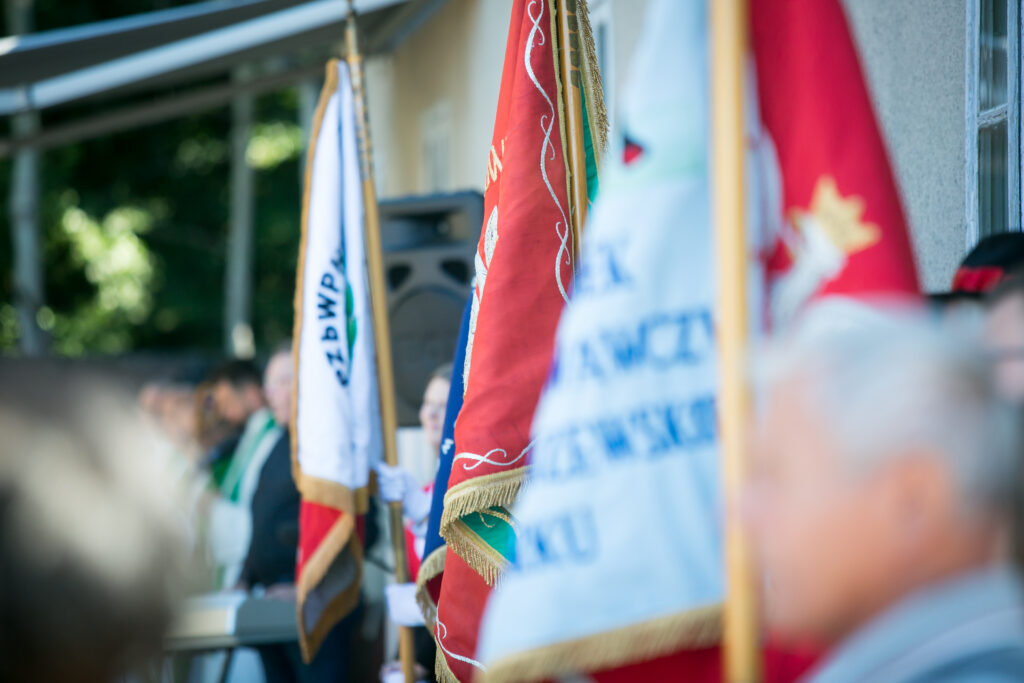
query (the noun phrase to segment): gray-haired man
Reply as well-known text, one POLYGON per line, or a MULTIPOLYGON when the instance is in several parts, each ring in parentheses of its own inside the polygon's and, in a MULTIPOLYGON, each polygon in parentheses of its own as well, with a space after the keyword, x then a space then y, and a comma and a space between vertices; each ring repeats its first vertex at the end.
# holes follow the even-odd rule
POLYGON ((1000 400, 988 363, 968 322, 954 319, 938 324, 906 311, 888 313, 825 305, 816 310, 766 358, 765 392, 755 456, 755 475, 743 501, 765 575, 768 620, 780 636, 808 638, 836 647, 810 679, 816 683, 954 681, 1015 681, 1024 679, 1024 610, 1019 574, 1008 564, 1005 546, 1009 510, 1017 487, 1017 459, 1024 448, 1024 437, 1015 411, 1000 400))

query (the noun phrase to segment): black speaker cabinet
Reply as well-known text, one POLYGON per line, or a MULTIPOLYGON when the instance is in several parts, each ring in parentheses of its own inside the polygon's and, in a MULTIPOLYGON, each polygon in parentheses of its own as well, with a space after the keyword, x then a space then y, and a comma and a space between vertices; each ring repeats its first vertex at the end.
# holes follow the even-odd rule
POLYGON ((479 192, 466 191, 457 193, 407 197, 380 201, 379 205, 397 398, 399 426, 418 426, 418 412, 427 380, 434 369, 452 361, 464 305, 469 296, 474 270, 474 260, 483 219, 483 197, 479 192))

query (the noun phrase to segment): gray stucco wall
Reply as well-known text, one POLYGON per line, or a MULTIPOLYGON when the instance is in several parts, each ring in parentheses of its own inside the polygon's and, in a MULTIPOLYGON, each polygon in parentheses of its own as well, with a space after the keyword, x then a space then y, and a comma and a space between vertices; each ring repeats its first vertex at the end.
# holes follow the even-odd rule
MULTIPOLYGON (((964 110, 965 0, 843 0, 852 26, 904 200, 923 284, 930 291, 946 289, 965 250, 964 110)), ((386 61, 370 89, 382 179, 382 195, 423 191, 419 114, 437 100, 450 99, 452 109, 451 187, 479 187, 489 142, 509 17, 508 0, 458 0, 451 2, 386 61), (388 93, 375 92, 383 81, 391 86, 388 93)), ((605 5, 612 15, 613 70, 614 95, 620 95, 632 54, 639 41, 648 0, 595 0, 594 6, 605 5)))
POLYGON ((965 141, 965 0, 844 0, 853 29, 901 188, 923 285, 930 291, 947 289, 956 266, 966 251, 964 153, 965 141))

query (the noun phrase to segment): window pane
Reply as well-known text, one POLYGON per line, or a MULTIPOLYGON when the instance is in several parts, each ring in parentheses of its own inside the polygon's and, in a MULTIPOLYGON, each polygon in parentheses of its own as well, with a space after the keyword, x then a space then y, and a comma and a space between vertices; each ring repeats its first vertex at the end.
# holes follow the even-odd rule
POLYGON ((983 128, 979 131, 978 148, 979 152, 978 183, 978 216, 980 237, 1008 231, 1007 125, 1004 121, 996 125, 983 128))
POLYGON ((981 0, 980 53, 980 78, 979 89, 981 110, 986 110, 1007 102, 1007 0, 981 0))

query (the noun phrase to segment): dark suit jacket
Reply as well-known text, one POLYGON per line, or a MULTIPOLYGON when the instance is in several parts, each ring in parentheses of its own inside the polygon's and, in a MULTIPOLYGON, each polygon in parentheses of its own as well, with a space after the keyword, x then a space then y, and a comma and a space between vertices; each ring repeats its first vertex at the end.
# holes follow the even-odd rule
POLYGON ((285 430, 273 448, 262 468, 251 504, 252 518, 252 534, 249 551, 243 569, 241 578, 251 586, 259 584, 266 586, 281 582, 294 582, 298 541, 298 528, 300 496, 292 476, 289 432, 285 430))

